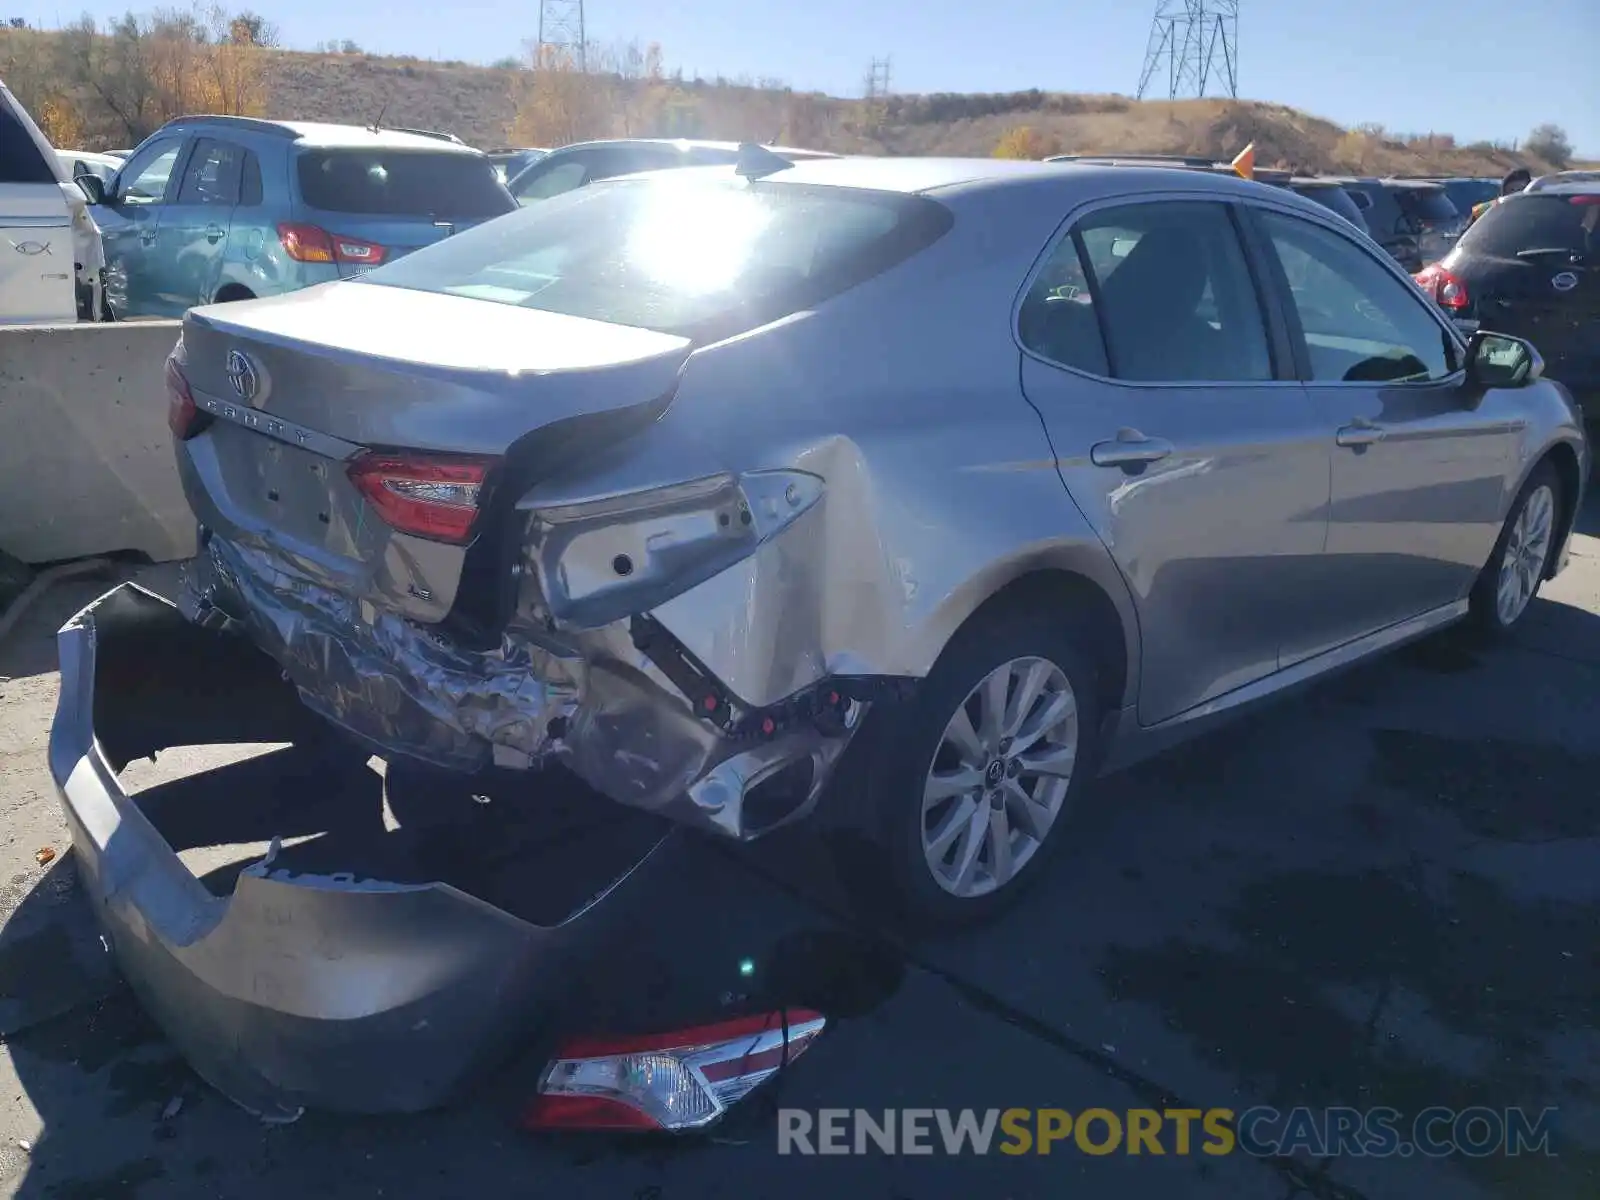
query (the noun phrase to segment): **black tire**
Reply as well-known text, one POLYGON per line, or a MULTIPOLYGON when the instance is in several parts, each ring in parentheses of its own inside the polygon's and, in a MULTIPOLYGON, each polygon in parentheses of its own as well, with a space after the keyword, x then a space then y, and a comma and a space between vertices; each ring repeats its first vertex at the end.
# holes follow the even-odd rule
POLYGON ((1523 620, 1557 551, 1563 508, 1563 490, 1559 476, 1553 464, 1545 459, 1534 468, 1514 501, 1493 550, 1470 594, 1469 621, 1474 630, 1482 636, 1495 638, 1506 635, 1523 620), (1550 497, 1549 540, 1539 563, 1532 593, 1524 604, 1508 619, 1503 615, 1498 602, 1502 568, 1514 531, 1533 498, 1542 489, 1548 489, 1550 497))
POLYGON ((1084 789, 1091 784, 1099 764, 1100 715, 1094 666, 1067 612, 1044 614, 1017 604, 979 614, 948 646, 911 701, 898 709, 871 714, 860 736, 869 743, 840 790, 860 797, 864 789, 871 817, 866 859, 849 865, 855 872, 877 870, 879 894, 883 882, 890 884, 888 899, 901 919, 918 930, 954 929, 990 920, 1021 898, 1068 839, 1062 834, 1084 789), (924 851, 924 788, 950 721, 981 682, 1009 661, 1040 658, 1057 667, 1070 684, 1077 710, 1077 754, 1057 816, 1029 858, 1004 884, 980 896, 957 896, 937 882, 924 851))
POLYGON ((3 613, 10 603, 18 597, 32 582, 34 573, 30 567, 0 550, 0 613, 3 613))

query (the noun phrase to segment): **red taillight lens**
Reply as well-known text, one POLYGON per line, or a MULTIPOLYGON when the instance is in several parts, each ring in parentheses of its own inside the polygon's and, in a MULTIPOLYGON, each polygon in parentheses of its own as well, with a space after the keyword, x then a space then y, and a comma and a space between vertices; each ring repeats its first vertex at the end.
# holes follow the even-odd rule
POLYGON ((1570 202, 1575 205, 1600 205, 1600 194, 1580 194, 1571 197, 1570 202))
POLYGON ((310 263, 331 263, 335 261, 333 245, 326 231, 314 225, 290 223, 281 223, 276 228, 287 255, 295 261, 310 263))
POLYGON ((169 428, 178 440, 186 440, 201 432, 210 419, 209 414, 203 414, 197 408, 188 382, 176 360, 170 356, 165 363, 165 381, 169 405, 167 417, 169 428))
POLYGON ((347 475, 387 524, 401 532, 454 544, 468 542, 477 515, 480 492, 494 458, 367 453, 352 461, 347 475))
POLYGON ((1465 283, 1444 267, 1435 264, 1428 266, 1414 276, 1416 282, 1440 307, 1452 312, 1461 312, 1469 307, 1469 297, 1465 283))
POLYGON ((385 260, 387 252, 385 247, 368 241, 330 233, 318 226, 301 223, 282 223, 277 226, 279 236, 287 254, 296 261, 311 263, 345 263, 364 266, 377 266, 385 260))
POLYGON ((810 1010, 793 1009, 656 1035, 617 1039, 578 1039, 563 1044, 541 1078, 539 1094, 523 1119, 531 1129, 688 1130, 712 1125, 733 1105, 810 1046, 825 1027, 825 1018, 810 1010))

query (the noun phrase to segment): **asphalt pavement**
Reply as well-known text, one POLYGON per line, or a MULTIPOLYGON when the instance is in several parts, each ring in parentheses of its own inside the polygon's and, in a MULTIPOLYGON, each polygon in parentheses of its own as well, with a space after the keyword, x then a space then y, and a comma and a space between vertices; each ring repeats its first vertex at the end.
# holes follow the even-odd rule
MULTIPOLYGON (((423 1116, 350 1118, 310 1112, 292 1125, 263 1125, 200 1083, 152 1026, 110 966, 81 895, 44 755, 57 688, 52 630, 109 584, 79 581, 50 592, 0 644, 0 1196, 67 1200, 268 1197, 811 1197, 832 1186, 872 1200, 1087 1196, 1346 1200, 1561 1199, 1600 1196, 1600 502, 1591 499, 1570 570, 1546 589, 1515 640, 1488 650, 1451 633, 1361 668, 1105 783, 1067 831, 1074 842, 1022 905, 995 925, 941 940, 910 940, 885 927, 849 856, 799 830, 743 853, 700 841, 685 846, 685 885, 615 954, 619 992, 710 1021, 745 988, 824 1008, 834 1020, 819 1043, 710 1137, 666 1141, 529 1134, 516 1125, 538 1064, 515 1062, 457 1107, 423 1116), (779 1156, 777 1109, 1233 1109, 1257 1107, 1554 1110, 1548 1154, 1210 1156, 1201 1152, 1087 1154, 1067 1138, 1046 1154, 779 1156)), ((229 845, 190 851, 197 874, 259 856, 263 831, 250 806, 315 801, 315 774, 289 750, 199 746, 131 766, 124 778, 151 812, 185 812, 229 845)), ((171 568, 138 572, 156 591, 171 586, 171 568)), ((456 836, 468 860, 480 843, 456 836)))

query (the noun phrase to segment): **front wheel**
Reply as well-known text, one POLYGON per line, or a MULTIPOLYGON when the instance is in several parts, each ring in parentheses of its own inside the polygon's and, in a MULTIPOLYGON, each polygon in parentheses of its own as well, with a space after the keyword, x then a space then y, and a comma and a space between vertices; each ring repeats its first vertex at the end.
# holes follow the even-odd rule
POLYGON ((880 762, 870 785, 880 842, 899 905, 914 923, 932 927, 966 925, 991 917, 1016 900, 1065 841, 1062 828, 1097 766, 1099 721, 1095 673, 1071 628, 1060 620, 1016 609, 979 618, 951 643, 905 712, 895 714, 892 731, 881 730, 880 762))
POLYGON ((1470 595, 1471 618, 1480 630, 1493 636, 1508 632, 1521 621, 1546 574, 1556 546, 1561 484, 1553 465, 1544 461, 1533 471, 1514 502, 1489 560, 1470 595))

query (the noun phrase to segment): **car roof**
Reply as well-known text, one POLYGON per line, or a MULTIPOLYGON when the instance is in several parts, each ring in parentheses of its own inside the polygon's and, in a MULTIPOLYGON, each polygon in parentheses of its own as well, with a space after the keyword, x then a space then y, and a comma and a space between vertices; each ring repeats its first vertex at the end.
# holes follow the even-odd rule
MULTIPOLYGON (((1072 180, 1092 189, 1097 182, 1125 190, 1126 181, 1136 177, 1147 190, 1206 190, 1220 194, 1257 195, 1268 193, 1320 213, 1322 209, 1312 201, 1299 199, 1285 189, 1227 174, 1153 165, 1132 173, 1127 167, 1095 163, 1051 162, 984 158, 842 157, 801 161, 763 179, 788 184, 843 187, 913 194, 968 192, 1056 185, 1072 180)), ((708 178, 725 177, 733 171, 731 164, 645 173, 637 175, 682 177, 693 174, 708 178)))
POLYGON ((1441 181, 1406 177, 1344 176, 1326 176, 1328 180, 1344 185, 1352 184, 1385 188, 1401 188, 1419 190, 1444 191, 1441 181))
POLYGON ((59 158, 86 161, 96 161, 108 165, 120 166, 124 160, 108 153, 56 148, 55 153, 59 158))
POLYGON ((281 121, 223 115, 202 114, 176 118, 163 126, 163 130, 227 127, 287 138, 309 147, 324 148, 374 149, 379 148, 429 150, 477 155, 482 152, 452 139, 448 134, 342 124, 294 121, 281 121))
POLYGON ((1525 191, 1534 193, 1579 194, 1587 194, 1595 192, 1600 186, 1600 171, 1588 170, 1575 170, 1539 177, 1533 180, 1525 191))
MULTIPOLYGON (((573 143, 555 148, 552 153, 596 147, 673 147, 685 152, 692 150, 706 149, 737 153, 743 143, 701 139, 644 138, 621 138, 617 139, 597 139, 573 143)), ((835 153, 798 147, 764 144, 762 148, 780 156, 796 154, 814 158, 839 158, 835 153)))
POLYGON ((1525 197, 1552 196, 1584 196, 1600 194, 1600 178, 1585 180, 1575 180, 1547 183, 1542 186, 1512 193, 1501 199, 1513 200, 1525 197))

